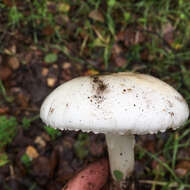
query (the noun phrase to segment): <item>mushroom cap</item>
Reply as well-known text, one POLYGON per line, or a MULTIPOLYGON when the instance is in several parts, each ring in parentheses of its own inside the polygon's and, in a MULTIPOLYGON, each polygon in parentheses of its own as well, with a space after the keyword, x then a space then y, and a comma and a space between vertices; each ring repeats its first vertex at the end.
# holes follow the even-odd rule
POLYGON ((83 132, 106 133, 117 133, 122 135, 127 134, 152 134, 160 131, 163 132, 169 128, 175 129, 181 126, 188 119, 189 113, 188 105, 184 99, 175 89, 164 82, 154 77, 147 75, 128 72, 121 72, 112 74, 79 77, 66 82, 55 89, 45 100, 42 105, 40 113, 41 119, 48 125, 63 130, 82 130, 83 132))

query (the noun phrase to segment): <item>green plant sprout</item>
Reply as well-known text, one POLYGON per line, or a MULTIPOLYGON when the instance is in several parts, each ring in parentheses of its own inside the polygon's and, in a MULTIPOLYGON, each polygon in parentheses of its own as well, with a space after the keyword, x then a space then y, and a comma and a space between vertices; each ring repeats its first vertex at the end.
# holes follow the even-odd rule
POLYGON ((53 140, 54 140, 59 136, 61 136, 61 132, 59 130, 52 128, 48 126, 44 126, 45 131, 46 131, 51 138, 53 140))
POLYGON ((26 154, 23 154, 21 158, 22 163, 27 167, 29 167, 30 166, 32 161, 30 157, 26 154))
POLYGON ((5 100, 6 101, 10 103, 13 101, 13 97, 9 96, 7 96, 7 93, 2 81, 1 79, 0 82, 0 95, 1 93, 5 100))
POLYGON ((21 21, 24 17, 22 13, 18 10, 16 6, 14 4, 14 6, 10 8, 9 13, 9 21, 10 23, 9 24, 14 28, 19 27, 21 21))
POLYGON ((39 114, 31 118, 27 118, 25 117, 23 118, 21 124, 22 122, 22 127, 26 130, 30 127, 31 123, 32 122, 39 118, 39 114))
POLYGON ((77 156, 79 158, 82 160, 88 155, 88 151, 86 147, 88 146, 89 142, 89 138, 88 134, 86 134, 80 133, 78 136, 77 140, 74 145, 74 149, 77 156))
POLYGON ((1 148, 12 142, 13 138, 16 136, 17 132, 17 128, 18 124, 17 121, 15 117, 11 117, 7 118, 6 116, 0 116, 0 127, 1 125, 0 130, 0 148, 1 148))
POLYGON ((7 164, 8 163, 9 163, 8 157, 6 153, 0 153, 0 167, 1 167, 7 164))

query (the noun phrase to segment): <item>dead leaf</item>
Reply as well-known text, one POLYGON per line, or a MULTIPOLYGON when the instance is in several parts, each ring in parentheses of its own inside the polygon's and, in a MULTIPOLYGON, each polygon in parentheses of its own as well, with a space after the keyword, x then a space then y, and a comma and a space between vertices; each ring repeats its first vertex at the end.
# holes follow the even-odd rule
POLYGON ((0 80, 7 80, 12 74, 12 72, 10 68, 5 66, 1 67, 0 68, 0 80))
POLYGON ((43 139, 47 142, 51 141, 51 140, 50 136, 46 133, 43 132, 41 135, 43 139))
POLYGON ((114 56, 114 60, 116 64, 118 67, 122 67, 126 65, 127 61, 126 58, 125 58, 121 56, 114 56))
POLYGON ((34 159, 38 157, 39 155, 39 154, 35 148, 36 147, 30 146, 29 145, 26 149, 26 153, 29 158, 33 160, 34 159))
POLYGON ((123 41, 125 46, 127 47, 131 47, 130 46, 142 43, 145 39, 145 37, 141 31, 136 29, 137 28, 133 28, 131 27, 129 28, 128 28, 124 31, 119 32, 116 37, 116 40, 119 41, 123 41))
POLYGON ((4 53, 8 55, 12 55, 16 54, 17 50, 16 46, 14 43, 12 46, 6 49, 4 49, 4 53))
POLYGON ((44 148, 46 146, 46 142, 44 140, 41 136, 37 136, 34 141, 38 146, 39 144, 39 147, 44 148))
POLYGON ((62 69, 66 70, 71 68, 71 63, 67 62, 64 62, 62 65, 62 69))
POLYGON ((27 108, 28 106, 29 98, 30 100, 29 96, 26 96, 28 95, 21 93, 23 92, 20 92, 17 97, 17 100, 20 105, 24 108, 27 108))
POLYGON ((54 34, 55 32, 54 28, 52 26, 48 25, 47 26, 43 28, 42 33, 42 34, 46 36, 50 36, 54 34))
POLYGON ((101 12, 97 10, 94 10, 90 12, 88 16, 90 17, 88 18, 94 19, 92 20, 98 21, 103 23, 104 22, 104 18, 101 12))
POLYGON ((94 69, 90 69, 86 71, 84 75, 87 76, 96 75, 100 73, 96 70, 94 69))
POLYGON ((56 14, 57 10, 56 3, 54 2, 47 1, 47 3, 48 11, 53 14, 56 14))
POLYGON ((10 0, 3 0, 3 2, 6 6, 11 7, 14 5, 14 1, 10 0))
POLYGON ((112 48, 112 54, 117 55, 121 54, 123 51, 123 50, 119 44, 115 43, 112 48))
POLYGON ((33 52, 32 51, 30 52, 25 53, 23 57, 24 57, 24 61, 23 59, 24 64, 29 64, 31 61, 33 57, 33 52))
POLYGON ((125 31, 120 31, 116 36, 116 41, 124 41, 125 37, 125 31))
POLYGON ((66 81, 73 79, 72 78, 71 74, 69 70, 65 70, 67 71, 63 71, 61 74, 62 80, 63 78, 65 82, 66 81))
POLYGON ((182 177, 184 177, 190 170, 190 161, 180 161, 177 165, 175 170, 176 174, 182 177))
POLYGON ((144 41, 144 38, 141 32, 133 30, 134 29, 129 29, 127 30, 126 30, 125 34, 125 38, 124 43, 126 47, 127 47, 138 44, 144 41))
POLYGON ((8 64, 13 70, 17 70, 18 69, 20 65, 19 61, 17 57, 13 56, 14 57, 10 57, 8 60, 8 64))
POLYGON ((58 7, 59 12, 65 13, 69 12, 70 9, 70 5, 67 3, 60 3, 59 2, 58 7))
POLYGON ((54 87, 57 81, 57 79, 52 77, 48 77, 50 78, 47 78, 47 85, 50 87, 54 87))
POLYGON ((172 44, 174 40, 174 33, 175 29, 172 25, 171 23, 167 23, 167 24, 163 26, 163 31, 162 31, 164 39, 165 40, 170 44, 172 44))
POLYGON ((72 149, 74 145, 75 141, 74 139, 68 136, 67 136, 65 137, 64 138, 63 145, 65 148, 72 149))
POLYGON ((47 76, 49 71, 48 68, 44 68, 46 67, 42 68, 42 72, 41 72, 43 77, 46 77, 47 76))

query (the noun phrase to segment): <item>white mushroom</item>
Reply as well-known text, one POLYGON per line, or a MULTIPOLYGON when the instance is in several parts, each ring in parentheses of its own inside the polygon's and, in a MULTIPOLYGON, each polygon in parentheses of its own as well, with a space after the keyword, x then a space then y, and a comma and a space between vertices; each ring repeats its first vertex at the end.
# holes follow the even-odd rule
POLYGON ((55 128, 58 128, 62 130, 81 130, 84 132, 105 133, 109 155, 110 164, 112 176, 116 180, 115 172, 120 172, 123 176, 123 180, 132 173, 134 166, 134 135, 151 134, 164 131, 169 128, 175 129, 184 124, 189 115, 188 105, 182 96, 173 88, 164 82, 158 79, 148 75, 127 72, 103 75, 79 77, 65 83, 54 90, 45 100, 41 108, 40 116, 45 123, 55 128))

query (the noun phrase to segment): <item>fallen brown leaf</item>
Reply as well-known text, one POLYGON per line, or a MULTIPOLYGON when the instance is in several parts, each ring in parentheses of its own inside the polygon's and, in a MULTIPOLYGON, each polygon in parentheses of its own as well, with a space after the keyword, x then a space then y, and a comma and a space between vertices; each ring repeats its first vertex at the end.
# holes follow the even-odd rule
POLYGON ((52 26, 48 25, 49 26, 44 27, 42 31, 42 34, 46 36, 50 36, 54 34, 55 32, 54 28, 52 26))
POLYGON ((129 46, 135 45, 141 43, 145 40, 145 37, 141 31, 131 27, 132 28, 128 28, 124 31, 119 32, 116 37, 116 41, 121 41, 125 43, 123 44, 127 47, 131 47, 129 46))
POLYGON ((190 161, 180 161, 176 166, 175 173, 176 171, 176 174, 182 177, 184 177, 190 170, 190 161))
POLYGON ((12 0, 3 0, 3 2, 6 6, 11 7, 15 4, 14 3, 12 0))
POLYGON ((90 12, 88 16, 90 17, 88 18, 94 19, 92 20, 98 21, 103 23, 104 22, 104 18, 102 14, 99 10, 94 10, 90 12))
POLYGON ((112 48, 112 52, 114 55, 118 55, 122 53, 123 51, 123 50, 119 44, 115 43, 112 48))
POLYGON ((36 147, 30 146, 29 145, 26 149, 26 153, 29 158, 34 159, 38 157, 39 155, 39 154, 35 148, 36 147))
POLYGON ((42 72, 41 72, 43 77, 46 77, 47 76, 49 71, 48 68, 44 68, 46 67, 42 68, 42 72))
POLYGON ((164 39, 165 40, 170 44, 172 44, 174 40, 174 33, 175 29, 172 25, 171 23, 167 23, 167 24, 163 26, 163 31, 162 31, 164 39))
POLYGON ((5 66, 4 67, 0 67, 0 80, 7 80, 12 74, 12 72, 10 68, 5 66))
POLYGON ((12 58, 11 56, 8 60, 8 65, 14 70, 18 69, 20 65, 20 63, 17 57, 13 56, 12 58))
POLYGON ((50 78, 47 78, 47 85, 50 87, 54 87, 57 81, 57 79, 52 77, 48 77, 50 78))
POLYGON ((4 115, 5 114, 9 111, 9 107, 0 107, 0 115, 4 115))
POLYGON ((62 69, 66 70, 71 68, 71 63, 69 62, 64 62, 62 65, 62 69))
POLYGON ((23 92, 20 92, 17 97, 17 100, 20 105, 24 108, 27 108, 28 107, 29 97, 30 96, 26 96, 28 95, 21 93, 23 92))
POLYGON ((118 67, 122 67, 126 65, 127 61, 126 58, 125 58, 122 56, 115 56, 114 59, 115 63, 118 67))
POLYGON ((44 148, 46 146, 46 142, 44 140, 41 136, 37 136, 34 141, 38 146, 39 144, 39 147, 44 148))

